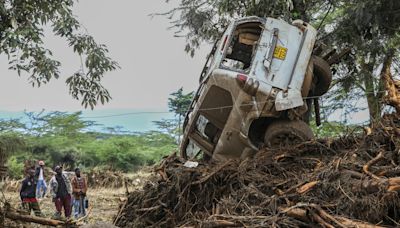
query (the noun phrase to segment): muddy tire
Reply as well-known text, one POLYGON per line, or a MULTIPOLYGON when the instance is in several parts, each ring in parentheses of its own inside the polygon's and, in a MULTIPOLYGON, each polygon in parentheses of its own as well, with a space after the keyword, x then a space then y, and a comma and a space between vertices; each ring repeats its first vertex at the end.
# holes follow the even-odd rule
POLYGON ((308 64, 306 73, 304 79, 301 91, 303 97, 307 97, 309 95, 312 84, 313 79, 313 75, 314 75, 313 71, 314 65, 313 67, 313 62, 314 61, 310 60, 309 64, 308 64))
POLYGON ((274 148, 278 148, 298 144, 303 142, 308 141, 314 138, 314 135, 310 127, 304 122, 300 120, 277 120, 269 125, 266 130, 264 138, 264 142, 267 147, 274 148))
POLYGON ((312 58, 314 66, 313 72, 316 81, 314 90, 313 91, 312 95, 316 96, 320 96, 324 94, 328 91, 332 81, 332 72, 329 65, 325 60, 320 57, 316 56, 313 56, 312 58))

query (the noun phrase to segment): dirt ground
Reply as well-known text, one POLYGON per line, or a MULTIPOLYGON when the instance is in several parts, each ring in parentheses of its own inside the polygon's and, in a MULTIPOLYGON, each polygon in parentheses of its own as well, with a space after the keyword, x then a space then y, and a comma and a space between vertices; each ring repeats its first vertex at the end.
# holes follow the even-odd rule
MULTIPOLYGON (((86 221, 87 224, 95 224, 96 228, 101 226, 98 224, 112 224, 114 218, 117 214, 119 210, 119 205, 126 200, 126 187, 115 188, 107 187, 100 187, 98 188, 89 188, 88 192, 89 208, 90 210, 89 215, 86 221)), ((140 171, 135 173, 125 174, 123 175, 130 180, 128 188, 129 193, 141 187, 150 174, 151 173, 140 171)), ((21 204, 19 197, 19 185, 17 185, 17 180, 13 183, 3 192, 7 202, 11 204, 12 208, 19 209, 21 204)), ((50 196, 48 196, 41 200, 40 201, 40 206, 43 216, 50 219, 55 213, 55 206, 50 196)), ((44 225, 27 224, 17 225, 12 227, 24 227, 28 228, 45 227, 44 225)))
MULTIPOLYGON (((91 210, 87 222, 91 224, 97 223, 99 222, 110 223, 112 224, 114 216, 118 213, 119 205, 126 196, 126 192, 125 188, 113 189, 108 189, 103 188, 99 189, 95 189, 89 190, 88 195, 89 203, 91 210)), ((51 197, 46 197, 40 201, 41 210, 45 218, 50 218, 54 215, 55 211, 55 207, 52 201, 51 197)), ((5 196, 14 208, 18 208, 20 205, 19 193, 14 191, 15 192, 5 192, 5 196)), ((38 226, 25 226, 28 227, 40 227, 38 226)))

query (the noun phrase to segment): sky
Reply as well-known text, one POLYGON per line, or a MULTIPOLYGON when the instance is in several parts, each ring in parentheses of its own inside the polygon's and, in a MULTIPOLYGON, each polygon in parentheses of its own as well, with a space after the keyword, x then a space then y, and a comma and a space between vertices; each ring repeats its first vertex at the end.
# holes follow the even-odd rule
MULTIPOLYGON (((169 118, 173 115, 166 113, 158 113, 152 114, 148 112, 168 112, 167 105, 169 94, 183 87, 185 92, 193 91, 197 88, 199 76, 207 54, 212 47, 206 44, 198 51, 193 59, 184 52, 185 39, 173 37, 175 31, 167 29, 170 25, 166 17, 160 16, 152 17, 148 16, 153 13, 161 13, 172 9, 176 1, 168 4, 163 0, 85 0, 77 2, 74 8, 74 13, 85 28, 98 42, 106 45, 110 51, 110 56, 119 63, 121 69, 107 74, 102 84, 111 92, 112 99, 110 103, 97 106, 94 111, 86 110, 83 116, 90 117, 139 112, 147 112, 143 114, 136 114, 105 118, 99 118, 93 119, 109 126, 122 125, 132 131, 143 131, 155 128, 150 121, 165 118, 169 118)), ((19 117, 22 110, 39 111, 43 109, 47 111, 74 111, 85 110, 77 100, 72 99, 65 84, 65 79, 79 69, 81 65, 79 56, 73 53, 64 39, 52 35, 51 30, 46 28, 46 36, 44 40, 47 47, 53 51, 54 57, 62 63, 60 79, 51 82, 39 88, 34 88, 29 84, 27 75, 20 76, 14 71, 8 70, 7 58, 0 55, 0 74, 2 78, 0 85, 0 118, 19 117)))
MULTIPOLYGON (((211 49, 211 45, 203 44, 193 58, 184 52, 185 38, 174 38, 174 30, 167 30, 171 25, 166 17, 160 16, 150 17, 149 14, 167 12, 177 4, 177 0, 171 0, 168 4, 163 0, 82 0, 77 2, 74 8, 74 13, 89 34, 95 37, 96 41, 106 45, 110 51, 110 56, 119 63, 121 69, 107 74, 103 81, 103 85, 109 90, 113 99, 105 105, 98 105, 93 111, 85 109, 81 106, 79 101, 72 99, 65 84, 65 79, 81 68, 81 62, 79 56, 73 53, 64 39, 52 35, 51 30, 47 28, 44 39, 46 46, 53 51, 54 57, 62 63, 60 78, 38 88, 33 88, 28 82, 28 75, 23 75, 19 77, 15 71, 8 70, 7 57, 0 55, 0 74, 2 78, 0 85, 0 118, 15 118, 23 116, 23 111, 66 111, 70 112, 83 110, 83 116, 87 119, 94 120, 106 126, 122 126, 131 131, 147 131, 156 129, 152 121, 164 118, 172 118, 174 114, 168 113, 167 105, 169 94, 183 87, 186 93, 197 89, 199 76, 207 55, 211 49)), ((362 112, 353 116, 353 122, 361 123, 368 119, 368 113, 362 112)), ((337 111, 332 120, 340 120, 341 111, 337 111)))

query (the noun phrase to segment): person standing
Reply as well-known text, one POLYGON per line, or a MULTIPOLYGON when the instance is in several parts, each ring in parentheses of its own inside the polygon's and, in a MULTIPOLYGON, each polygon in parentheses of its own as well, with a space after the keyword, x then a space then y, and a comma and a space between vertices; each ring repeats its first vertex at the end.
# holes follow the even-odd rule
POLYGON ((22 206, 25 210, 29 212, 30 215, 31 211, 33 211, 36 216, 42 216, 39 204, 36 198, 36 190, 37 182, 35 178, 35 171, 33 167, 28 170, 28 174, 26 178, 22 181, 22 185, 20 191, 20 197, 22 201, 22 206))
POLYGON ((53 170, 57 173, 51 178, 50 183, 50 185, 51 195, 55 204, 56 210, 55 216, 53 216, 57 219, 61 219, 62 208, 64 208, 64 213, 66 218, 69 219, 71 215, 71 196, 72 190, 71 183, 69 179, 66 174, 62 172, 62 167, 60 166, 56 166, 53 170))
POLYGON ((47 191, 47 187, 45 179, 44 168, 45 164, 44 161, 39 161, 38 164, 39 166, 36 168, 35 177, 37 180, 37 185, 36 194, 37 198, 44 198, 45 195, 47 191))
POLYGON ((75 175, 72 180, 72 184, 74 200, 73 204, 74 206, 74 214, 75 218, 78 218, 82 216, 85 216, 86 212, 85 211, 85 206, 87 189, 87 185, 86 178, 82 176, 81 177, 81 172, 79 168, 75 168, 75 175))

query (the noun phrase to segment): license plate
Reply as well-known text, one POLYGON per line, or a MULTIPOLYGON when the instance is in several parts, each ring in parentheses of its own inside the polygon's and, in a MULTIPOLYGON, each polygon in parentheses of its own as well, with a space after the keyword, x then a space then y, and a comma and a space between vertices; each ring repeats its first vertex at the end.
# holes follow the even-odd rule
POLYGON ((288 49, 284 47, 280 46, 276 46, 276 47, 274 51, 274 58, 280 59, 283 60, 286 58, 287 51, 288 49))

